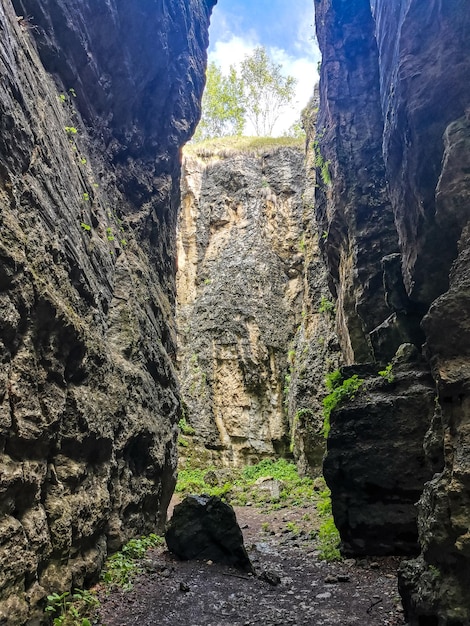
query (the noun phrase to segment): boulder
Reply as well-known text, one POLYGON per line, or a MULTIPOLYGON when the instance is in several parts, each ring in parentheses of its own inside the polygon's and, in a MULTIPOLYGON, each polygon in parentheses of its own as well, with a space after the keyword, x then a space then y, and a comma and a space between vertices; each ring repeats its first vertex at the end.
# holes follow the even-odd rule
POLYGON ((237 521, 233 508, 218 497, 203 495, 192 495, 186 497, 180 504, 176 506, 165 535, 168 550, 183 560, 208 560, 233 566, 246 572, 252 572, 253 568, 243 543, 243 536, 237 521))

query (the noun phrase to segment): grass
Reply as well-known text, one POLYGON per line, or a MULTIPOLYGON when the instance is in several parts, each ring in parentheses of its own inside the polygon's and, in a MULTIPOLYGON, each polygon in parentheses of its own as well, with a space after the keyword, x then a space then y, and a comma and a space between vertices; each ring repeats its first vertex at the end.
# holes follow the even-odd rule
POLYGON ((203 469, 186 469, 180 470, 176 487, 176 492, 184 496, 193 493, 202 493, 221 497, 232 505, 244 506, 248 501, 254 505, 272 510, 290 507, 305 506, 313 504, 317 501, 318 497, 313 479, 299 476, 295 465, 284 459, 277 460, 263 460, 257 464, 238 469, 231 469, 229 477, 224 471, 220 484, 214 485, 204 480, 208 473, 217 475, 217 469, 213 467, 207 467, 203 469), (280 481, 280 489, 279 498, 273 498, 270 491, 255 484, 258 479, 268 477, 280 481))
POLYGON ((334 520, 332 515, 331 494, 330 490, 326 486, 319 494, 320 497, 317 503, 317 510, 322 520, 318 533, 319 549, 319 558, 329 562, 341 560, 341 555, 339 550, 340 540, 339 533, 334 523, 334 520))
POLYGON ((205 140, 197 143, 189 143, 184 148, 184 154, 198 156, 202 158, 210 158, 212 157, 225 158, 235 155, 237 152, 252 153, 256 154, 267 149, 273 149, 285 147, 294 147, 303 148, 305 144, 304 138, 284 137, 255 137, 233 136, 231 137, 223 137, 205 140))
MULTIPOLYGON (((299 520, 311 527, 310 535, 317 541, 320 560, 335 561, 342 559, 339 550, 340 537, 333 521, 330 492, 323 478, 300 477, 294 464, 284 459, 277 460, 264 460, 256 464, 239 469, 219 470, 213 467, 180 470, 176 490, 182 496, 195 493, 219 496, 231 504, 243 506, 249 502, 267 512, 279 509, 294 509, 312 506, 316 514, 307 513, 299 517, 298 522, 288 521, 285 530, 298 535, 300 531, 299 520), (282 484, 279 499, 273 499, 269 490, 264 490, 255 482, 259 479, 268 477, 279 480, 282 484), (224 484, 214 485, 214 473, 217 477, 217 471, 224 484), (206 483, 205 477, 211 481, 206 483)), ((271 525, 267 522, 261 525, 263 532, 268 533, 271 525)))

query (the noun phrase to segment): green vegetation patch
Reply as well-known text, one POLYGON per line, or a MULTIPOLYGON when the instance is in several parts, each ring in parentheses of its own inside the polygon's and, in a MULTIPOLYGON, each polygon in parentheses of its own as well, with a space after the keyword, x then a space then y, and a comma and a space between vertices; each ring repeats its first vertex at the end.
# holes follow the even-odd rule
POLYGON ((102 580, 108 585, 122 588, 129 591, 132 587, 134 578, 143 571, 140 561, 147 551, 151 548, 164 544, 164 538, 153 533, 145 537, 132 539, 118 552, 112 555, 106 560, 105 567, 102 573, 102 580))
POLYGON ((319 494, 319 499, 317 503, 317 510, 322 521, 318 532, 319 548, 319 558, 329 562, 341 560, 341 555, 339 550, 340 540, 340 535, 335 525, 332 513, 331 497, 331 493, 325 483, 324 488, 319 494))
POLYGON ((73 594, 69 592, 65 592, 61 594, 53 593, 47 596, 47 604, 45 608, 45 612, 54 626, 91 626, 92 622, 90 621, 89 617, 94 610, 99 604, 99 600, 92 591, 75 589, 73 594))
POLYGON ((331 392, 323 399, 323 415, 324 419, 323 430, 324 437, 327 438, 330 430, 330 416, 332 411, 340 404, 346 400, 354 399, 357 392, 362 385, 364 380, 355 375, 347 379, 343 380, 340 370, 336 370, 327 375, 325 382, 327 389, 331 392))
POLYGON ((184 148, 185 155, 192 155, 204 158, 227 158, 234 155, 238 152, 250 153, 257 154, 268 149, 273 149, 285 147, 293 147, 304 148, 305 141, 303 138, 289 137, 259 137, 232 136, 228 137, 222 137, 204 140, 196 143, 189 143, 184 148))
POLYGON ((300 477, 294 464, 284 459, 273 460, 267 458, 256 464, 239 469, 222 470, 212 467, 179 470, 176 492, 185 495, 197 493, 221 497, 232 505, 244 506, 248 501, 254 505, 272 510, 290 507, 303 506, 315 503, 318 498, 315 488, 313 479, 306 477, 300 477), (269 489, 264 489, 257 481, 264 478, 279 481, 279 495, 274 497, 269 489))

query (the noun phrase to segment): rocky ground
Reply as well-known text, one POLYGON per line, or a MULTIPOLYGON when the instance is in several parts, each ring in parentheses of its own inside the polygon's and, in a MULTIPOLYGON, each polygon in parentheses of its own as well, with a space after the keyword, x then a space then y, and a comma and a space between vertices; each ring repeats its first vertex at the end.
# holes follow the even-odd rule
POLYGON ((144 564, 146 572, 138 578, 130 591, 116 590, 102 595, 97 624, 104 626, 166 626, 247 626, 262 624, 266 626, 314 626, 339 625, 396 626, 404 624, 396 583, 397 560, 392 558, 328 563, 319 560, 316 534, 305 530, 314 523, 316 514, 312 507, 267 511, 253 506, 235 507, 238 521, 243 531, 246 546, 257 576, 243 574, 236 570, 208 562, 180 562, 163 547, 148 551, 144 564))

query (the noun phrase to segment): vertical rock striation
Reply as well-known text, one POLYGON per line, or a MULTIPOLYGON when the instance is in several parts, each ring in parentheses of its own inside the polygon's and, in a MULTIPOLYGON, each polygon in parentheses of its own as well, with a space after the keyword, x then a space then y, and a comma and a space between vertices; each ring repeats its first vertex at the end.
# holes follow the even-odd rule
POLYGON ((77 2, 17 0, 0 4, 0 357, 0 622, 15 625, 34 618, 46 593, 84 585, 96 576, 108 551, 118 548, 129 536, 152 531, 162 525, 175 478, 179 401, 174 365, 175 233, 179 191, 179 147, 189 138, 199 114, 211 0, 127 3, 117 1, 77 2))
MULTIPOLYGON (((424 444, 429 470, 437 473, 426 485, 420 501, 418 526, 422 557, 404 567, 401 586, 409 623, 464 626, 470 622, 468 529, 470 520, 468 452, 468 284, 469 160, 470 52, 470 19, 466 2, 361 0, 316 0, 317 35, 323 52, 318 138, 319 168, 328 161, 329 179, 318 193, 318 216, 327 234, 324 251, 330 271, 332 286, 338 298, 341 345, 349 362, 374 359, 383 362, 390 361, 399 343, 409 342, 423 350, 434 382, 435 410, 430 416, 431 385, 416 407, 415 419, 428 421, 429 429, 423 441, 423 424, 414 432, 415 448, 405 453, 416 459, 417 446, 424 444)), ((348 472, 348 453, 339 454, 333 440, 346 435, 352 405, 332 416, 332 435, 336 461, 348 472)), ((363 480, 355 485, 367 495, 367 474, 376 472, 369 455, 362 455, 363 480)), ((360 418, 364 423, 368 411, 370 428, 378 430, 377 411, 365 409, 360 418)), ((347 529, 353 542, 365 538, 358 526, 347 529)), ((386 434, 390 449, 399 441, 400 435, 392 430, 386 434)), ((338 486, 336 507, 344 508, 344 492, 338 486)), ((392 412, 400 397, 392 389, 389 398, 392 412)), ((358 446, 366 441, 357 428, 352 429, 358 446)), ((331 472, 333 499, 340 474, 331 472)), ((378 431, 379 445, 384 443, 378 431)))
POLYGON ((288 351, 301 317, 303 289, 303 195, 305 180, 304 156, 299 148, 284 148, 254 152, 229 152, 207 162, 189 155, 185 156, 181 218, 179 226, 178 281, 178 312, 182 389, 188 420, 196 432, 200 446, 191 454, 228 465, 238 465, 288 451, 289 435, 285 404, 288 351))

